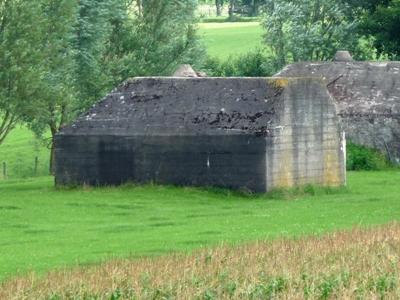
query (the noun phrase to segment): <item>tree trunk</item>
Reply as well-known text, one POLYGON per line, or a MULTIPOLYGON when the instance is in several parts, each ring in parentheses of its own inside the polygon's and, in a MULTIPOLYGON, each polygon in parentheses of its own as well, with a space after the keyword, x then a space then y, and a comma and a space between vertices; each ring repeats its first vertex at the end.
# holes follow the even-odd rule
POLYGON ((8 111, 7 110, 4 116, 3 115, 3 120, 1 120, 0 127, 0 146, 4 141, 5 139, 12 129, 14 129, 14 128, 16 124, 16 118, 8 111))
POLYGON ((216 14, 217 16, 221 16, 221 0, 215 0, 216 10, 216 14))
POLYGON ((234 15, 235 2, 237 1, 233 0, 230 0, 229 3, 229 20, 233 20, 234 16, 233 13, 234 15))
POLYGON ((67 103, 66 105, 65 103, 61 105, 60 110, 61 118, 59 122, 59 125, 57 125, 57 121, 55 117, 56 113, 55 114, 55 109, 50 109, 52 112, 53 118, 49 121, 48 125, 50 129, 51 135, 50 157, 49 166, 49 171, 51 175, 55 174, 54 166, 55 158, 55 148, 54 139, 56 134, 63 128, 67 121, 68 110, 67 103))
POLYGON ((50 175, 55 175, 54 166, 55 154, 54 137, 52 137, 50 151, 50 156, 49 167, 49 171, 50 175))
POLYGON ((142 10, 143 12, 142 5, 142 0, 137 0, 136 3, 137 1, 138 12, 139 16, 142 16, 142 10))
POLYGON ((254 17, 258 15, 258 5, 256 0, 252 0, 251 3, 251 16, 254 17))
POLYGON ((54 170, 55 152, 55 148, 54 139, 57 132, 58 132, 57 127, 55 124, 48 124, 50 125, 51 137, 50 155, 49 166, 49 171, 50 175, 54 175, 55 174, 54 170))

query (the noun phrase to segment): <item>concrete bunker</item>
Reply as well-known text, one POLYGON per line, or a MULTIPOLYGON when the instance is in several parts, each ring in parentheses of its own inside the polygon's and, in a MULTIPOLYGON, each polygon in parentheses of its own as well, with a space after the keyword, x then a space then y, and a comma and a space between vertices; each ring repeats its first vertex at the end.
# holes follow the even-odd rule
POLYGON ((70 125, 64 128, 55 138, 55 167, 56 185, 80 184, 97 185, 116 185, 131 181, 140 183, 153 182, 161 184, 204 186, 214 186, 263 192, 274 188, 310 184, 337 186, 345 184, 345 150, 344 139, 339 128, 334 101, 328 92, 324 80, 315 78, 192 78, 151 77, 128 80, 70 125))
POLYGON ((316 77, 325 79, 328 89, 335 100, 341 125, 345 132, 348 139, 355 143, 378 149, 387 154, 390 160, 395 163, 400 163, 400 62, 376 62, 368 61, 364 62, 354 61, 348 51, 338 51, 333 62, 302 62, 289 65, 276 75, 277 77, 286 76, 290 77, 307 76, 316 77))

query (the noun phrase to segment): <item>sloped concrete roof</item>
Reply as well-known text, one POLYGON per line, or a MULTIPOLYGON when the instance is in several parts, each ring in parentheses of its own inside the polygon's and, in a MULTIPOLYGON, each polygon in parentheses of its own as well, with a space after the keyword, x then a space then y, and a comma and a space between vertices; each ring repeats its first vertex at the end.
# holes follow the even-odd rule
POLYGON ((315 93, 321 93, 321 97, 315 100, 326 99, 326 90, 320 80, 310 79, 242 78, 154 78, 137 78, 127 81, 107 96, 84 115, 79 118, 71 125, 63 129, 59 134, 116 135, 187 135, 210 134, 214 135, 223 134, 255 134, 266 135, 271 134, 270 130, 274 123, 278 123, 277 114, 281 109, 285 92, 295 89, 294 93, 300 95, 311 89, 315 93))

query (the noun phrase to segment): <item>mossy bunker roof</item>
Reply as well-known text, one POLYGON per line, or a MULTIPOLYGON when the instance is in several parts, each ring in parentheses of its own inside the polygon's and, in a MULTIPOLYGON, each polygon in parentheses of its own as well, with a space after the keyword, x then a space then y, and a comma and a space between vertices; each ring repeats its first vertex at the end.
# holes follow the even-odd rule
POLYGON ((299 94, 312 84, 322 85, 318 79, 296 78, 287 79, 281 78, 183 78, 163 77, 132 78, 114 90, 85 114, 80 117, 72 124, 61 131, 59 135, 215 135, 224 134, 228 135, 243 134, 268 135, 272 127, 279 122, 277 118, 277 112, 283 107, 282 102, 284 91, 296 88, 299 94))

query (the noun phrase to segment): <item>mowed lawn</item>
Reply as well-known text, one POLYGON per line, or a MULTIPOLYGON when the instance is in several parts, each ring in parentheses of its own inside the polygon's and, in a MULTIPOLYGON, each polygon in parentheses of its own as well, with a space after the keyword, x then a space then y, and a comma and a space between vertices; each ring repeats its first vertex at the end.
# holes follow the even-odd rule
POLYGON ((223 59, 233 56, 246 53, 263 47, 262 40, 263 30, 259 22, 235 22, 231 23, 199 23, 199 33, 203 40, 207 49, 208 54, 212 57, 217 57, 223 59))
POLYGON ((309 193, 285 195, 278 193, 273 196, 248 196, 224 190, 151 186, 127 186, 116 188, 87 188, 64 190, 55 190, 51 176, 21 181, 0 181, 0 280, 33 270, 40 272, 72 265, 95 263, 114 257, 132 257, 155 255, 176 251, 186 251, 205 246, 215 245, 222 242, 235 243, 251 240, 263 240, 277 237, 316 234, 357 225, 381 224, 400 219, 400 170, 349 173, 347 189, 329 190, 309 189, 309 193))

